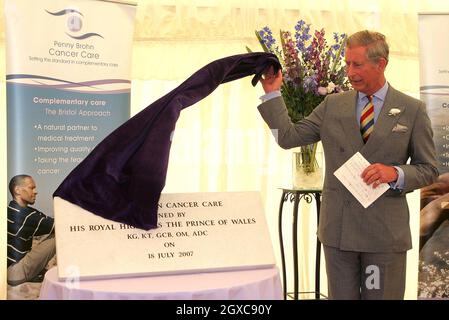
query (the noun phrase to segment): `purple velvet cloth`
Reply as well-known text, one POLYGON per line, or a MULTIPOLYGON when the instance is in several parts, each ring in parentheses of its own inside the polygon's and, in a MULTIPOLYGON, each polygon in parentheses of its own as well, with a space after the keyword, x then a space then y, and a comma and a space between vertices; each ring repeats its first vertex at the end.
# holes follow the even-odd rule
POLYGON ((196 103, 214 91, 220 84, 255 74, 252 83, 254 87, 267 67, 273 66, 276 72, 281 66, 276 56, 268 53, 249 53, 232 56, 217 60, 200 69, 179 86, 147 107, 122 125, 103 140, 97 146, 65 179, 53 194, 107 219, 128 224, 138 228, 148 230, 157 227, 158 200, 165 183, 171 143, 170 137, 173 132, 181 110, 196 103))

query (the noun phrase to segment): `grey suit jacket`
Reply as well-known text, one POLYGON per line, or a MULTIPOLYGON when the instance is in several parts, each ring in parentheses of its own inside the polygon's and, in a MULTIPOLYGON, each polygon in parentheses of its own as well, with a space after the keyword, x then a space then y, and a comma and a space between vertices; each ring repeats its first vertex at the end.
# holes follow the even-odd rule
POLYGON ((438 175, 435 149, 430 121, 426 113, 424 103, 395 90, 390 86, 383 106, 368 142, 364 144, 361 136, 358 122, 356 118, 356 107, 357 91, 328 95, 324 100, 307 118, 296 124, 291 123, 282 97, 271 99, 258 107, 263 118, 271 129, 278 130, 273 132, 279 145, 286 149, 321 141, 324 149, 326 170, 322 196, 322 202, 318 237, 323 244, 345 250, 363 252, 401 252, 411 248, 411 235, 409 223, 409 213, 405 193, 432 183, 438 175), (361 205, 332 173, 358 151, 370 162, 402 167, 405 175, 405 185, 402 191, 390 189, 366 209, 361 205), (400 109, 400 113, 394 116, 388 114, 392 108, 400 109), (406 164, 409 158, 411 163, 406 164))

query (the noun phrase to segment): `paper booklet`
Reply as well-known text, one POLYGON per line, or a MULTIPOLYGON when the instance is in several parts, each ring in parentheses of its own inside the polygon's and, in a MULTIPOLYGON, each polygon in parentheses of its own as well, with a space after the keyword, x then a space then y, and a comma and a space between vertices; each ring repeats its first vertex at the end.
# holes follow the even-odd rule
POLYGON ((378 185, 377 188, 373 188, 372 185, 367 185, 363 180, 361 176, 363 170, 371 164, 358 152, 357 152, 338 169, 333 173, 362 205, 365 209, 369 206, 384 193, 390 188, 389 184, 385 183, 378 185))

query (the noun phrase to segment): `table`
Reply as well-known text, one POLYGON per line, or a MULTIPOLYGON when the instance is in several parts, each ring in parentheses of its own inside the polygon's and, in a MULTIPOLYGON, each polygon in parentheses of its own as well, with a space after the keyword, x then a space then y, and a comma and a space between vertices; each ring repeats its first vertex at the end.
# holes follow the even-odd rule
POLYGON ((100 300, 220 300, 282 300, 282 292, 279 271, 277 267, 236 271, 217 272, 174 275, 152 276, 129 278, 120 278, 103 280, 63 281, 58 281, 57 268, 55 267, 47 271, 42 285, 39 300, 100 300))
MULTIPOLYGON (((288 189, 282 188, 282 194, 280 202, 278 220, 278 226, 280 246, 282 265, 283 289, 283 294, 284 300, 287 299, 287 281, 285 259, 285 254, 283 236, 283 230, 282 226, 283 222, 283 204, 289 200, 294 203, 293 210, 292 236, 293 254, 293 276, 294 286, 293 299, 298 300, 299 293, 298 286, 298 275, 299 270, 298 261, 298 214, 299 204, 301 200, 311 203, 313 199, 315 199, 317 214, 317 224, 318 226, 320 211, 322 190, 318 189, 288 189)), ((320 278, 321 244, 317 237, 316 242, 315 280, 315 291, 311 292, 300 292, 303 293, 315 293, 315 299, 320 299, 321 296, 325 296, 320 293, 320 278)))

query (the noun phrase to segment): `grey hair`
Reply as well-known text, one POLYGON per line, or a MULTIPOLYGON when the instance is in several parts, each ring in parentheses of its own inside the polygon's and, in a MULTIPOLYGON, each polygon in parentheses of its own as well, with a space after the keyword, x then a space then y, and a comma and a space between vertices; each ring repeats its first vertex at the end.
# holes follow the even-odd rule
POLYGON ((378 62, 380 58, 384 58, 388 63, 389 57, 389 48, 385 35, 374 31, 364 30, 355 33, 348 37, 346 44, 346 48, 351 48, 361 46, 367 47, 366 55, 368 59, 374 62, 378 62))

